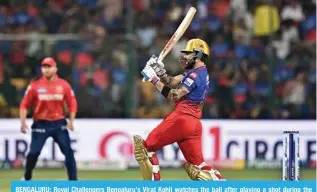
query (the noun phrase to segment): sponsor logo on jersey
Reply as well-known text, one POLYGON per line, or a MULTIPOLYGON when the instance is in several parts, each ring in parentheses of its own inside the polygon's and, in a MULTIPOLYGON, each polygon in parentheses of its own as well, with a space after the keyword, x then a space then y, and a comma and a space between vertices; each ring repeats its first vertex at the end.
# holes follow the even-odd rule
POLYGON ((58 101, 63 100, 64 95, 62 94, 39 94, 38 97, 40 101, 58 101))
POLYGON ((184 82, 185 85, 190 86, 192 85, 194 81, 192 79, 188 78, 186 78, 184 82))
POLYGON ((46 93, 47 92, 46 88, 38 88, 37 91, 39 93, 46 93))

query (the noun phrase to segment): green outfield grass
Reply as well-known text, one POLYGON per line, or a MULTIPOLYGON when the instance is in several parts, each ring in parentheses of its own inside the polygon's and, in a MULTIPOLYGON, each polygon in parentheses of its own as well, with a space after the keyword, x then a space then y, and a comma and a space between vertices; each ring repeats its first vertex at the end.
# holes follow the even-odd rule
MULTIPOLYGON (((228 180, 281 180, 281 170, 259 170, 251 169, 249 170, 222 170, 221 172, 224 177, 228 180)), ((130 170, 128 171, 79 171, 78 175, 80 180, 140 180, 140 174, 138 170, 130 170)), ((64 169, 37 169, 34 173, 33 180, 66 180, 66 173, 64 169)), ((10 192, 10 180, 20 180, 23 174, 23 169, 17 170, 0 170, 0 192, 10 192)), ((162 170, 162 180, 188 180, 189 178, 184 170, 162 170)), ((301 180, 316 180, 316 169, 301 169, 301 180)))

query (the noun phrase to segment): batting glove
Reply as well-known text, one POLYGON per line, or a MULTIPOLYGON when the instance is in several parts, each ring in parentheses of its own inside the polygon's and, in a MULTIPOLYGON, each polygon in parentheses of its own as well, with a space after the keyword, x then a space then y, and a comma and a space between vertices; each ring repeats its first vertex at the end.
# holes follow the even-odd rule
POLYGON ((154 64, 158 64, 159 65, 163 68, 164 68, 164 63, 162 61, 158 61, 158 57, 154 55, 152 55, 150 59, 148 61, 147 60, 146 67, 154 64))
POLYGON ((146 81, 148 81, 155 85, 160 79, 159 78, 156 74, 152 67, 148 66, 148 67, 146 66, 141 72, 141 73, 146 81))
POLYGON ((166 75, 166 71, 164 67, 163 67, 159 64, 157 63, 152 64, 150 65, 153 69, 158 77, 160 77, 160 78, 166 75))

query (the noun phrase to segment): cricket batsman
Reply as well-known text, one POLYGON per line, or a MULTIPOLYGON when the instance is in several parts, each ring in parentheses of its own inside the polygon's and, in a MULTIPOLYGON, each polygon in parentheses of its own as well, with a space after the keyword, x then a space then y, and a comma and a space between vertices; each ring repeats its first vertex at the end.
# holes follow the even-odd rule
POLYGON ((77 180, 77 169, 73 151, 71 147, 71 143, 68 131, 67 129, 74 130, 73 124, 77 110, 77 102, 71 87, 67 81, 58 77, 57 74, 57 65, 54 59, 50 57, 46 57, 41 63, 41 67, 42 77, 37 78, 31 82, 27 89, 24 97, 20 105, 21 132, 26 134, 28 127, 26 123, 27 111, 30 107, 33 107, 33 123, 30 130, 32 131, 30 148, 26 158, 26 164, 24 176, 24 180, 32 180, 32 172, 36 165, 37 160, 39 156, 47 138, 52 137, 54 141, 58 144, 61 151, 65 157, 65 167, 66 165, 69 180, 77 180), (69 121, 66 121, 64 114, 64 105, 66 101, 69 113, 69 121))
POLYGON ((191 39, 187 44, 180 57, 179 61, 182 67, 185 71, 183 74, 173 77, 166 74, 166 71, 162 62, 157 61, 157 57, 152 56, 141 73, 147 81, 151 82, 162 94, 165 97, 175 103, 175 107, 174 111, 167 115, 164 119, 155 129, 151 131, 145 141, 139 136, 134 136, 134 155, 140 167, 141 174, 144 180, 161 180, 158 157, 155 154, 156 151, 167 145, 177 142, 187 162, 183 165, 189 177, 193 180, 224 180, 219 172, 204 162, 202 151, 202 125, 200 121, 202 114, 203 103, 208 93, 209 75, 205 63, 210 53, 209 48, 206 42, 200 39, 191 39))

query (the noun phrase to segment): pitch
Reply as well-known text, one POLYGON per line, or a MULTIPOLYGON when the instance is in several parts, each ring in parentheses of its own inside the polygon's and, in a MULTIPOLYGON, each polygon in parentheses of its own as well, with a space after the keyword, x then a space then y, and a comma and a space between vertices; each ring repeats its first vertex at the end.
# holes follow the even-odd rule
MULTIPOLYGON (((250 169, 248 170, 221 170, 222 175, 228 180, 281 180, 281 170, 262 170, 250 169)), ((140 174, 138 170, 118 171, 108 171, 79 171, 78 175, 80 180, 141 180, 140 174)), ((64 169, 35 169, 33 176, 34 180, 66 180, 66 173, 64 169)), ((0 170, 0 186, 1 192, 10 192, 10 180, 18 180, 22 177, 23 173, 23 169, 16 169, 14 170, 0 170)), ((162 170, 161 172, 163 180, 189 180, 188 176, 187 176, 185 171, 181 169, 175 170, 162 170)), ((316 180, 316 169, 301 169, 301 180, 316 180)))

